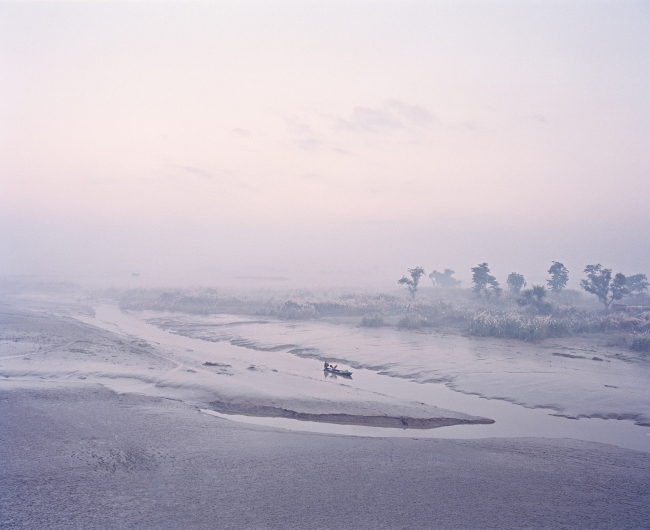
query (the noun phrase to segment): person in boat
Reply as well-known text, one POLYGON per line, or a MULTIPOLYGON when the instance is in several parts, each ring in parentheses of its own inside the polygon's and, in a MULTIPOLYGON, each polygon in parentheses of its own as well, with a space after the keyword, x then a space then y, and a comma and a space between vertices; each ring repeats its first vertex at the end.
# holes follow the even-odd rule
POLYGON ((324 364, 324 368, 326 371, 329 367, 329 364, 330 363, 326 362, 324 364))

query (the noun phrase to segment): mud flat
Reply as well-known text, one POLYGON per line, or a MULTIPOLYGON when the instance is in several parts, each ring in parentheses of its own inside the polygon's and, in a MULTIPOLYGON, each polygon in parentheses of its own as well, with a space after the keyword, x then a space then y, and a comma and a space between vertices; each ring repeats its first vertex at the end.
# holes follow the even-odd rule
POLYGON ((372 414, 370 406, 360 407, 358 403, 341 403, 329 404, 329 411, 316 412, 313 410, 320 408, 313 403, 292 403, 290 409, 276 406, 228 401, 230 402, 212 402, 208 405, 211 410, 226 414, 263 417, 287 418, 295 420, 350 425, 428 429, 456 425, 470 425, 493 424, 494 420, 486 418, 474 417, 464 414, 442 409, 409 407, 381 406, 382 415, 372 414), (427 412, 431 414, 435 411, 438 415, 434 417, 421 416, 427 412), (297 410, 306 406, 311 410, 297 410))
MULTIPOLYGON (((0 528, 14 529, 341 528, 646 528, 650 513, 650 452, 579 439, 504 436, 463 440, 430 438, 435 432, 500 428, 514 408, 523 413, 517 424, 529 418, 568 425, 616 424, 615 420, 569 420, 500 400, 486 400, 452 391, 443 385, 409 383, 408 379, 362 370, 354 381, 324 377, 320 360, 289 352, 298 347, 311 347, 312 336, 281 345, 188 337, 168 332, 114 308, 100 308, 96 317, 70 309, 64 316, 47 309, 2 307, 0 316, 0 528), (236 415, 247 414, 305 426, 341 424, 338 428, 372 431, 370 435, 303 432, 294 425, 283 428, 249 424, 201 413, 203 406, 236 415), (464 412, 433 406, 449 394, 462 398, 464 412), (495 424, 476 401, 505 410, 495 424), (382 435, 397 430, 402 437, 382 435), (437 387, 446 391, 429 395, 437 387)), ((619 421, 644 435, 643 427, 619 421)))
MULTIPOLYGON (((269 320, 264 322, 240 316, 224 315, 203 316, 178 314, 164 314, 148 311, 132 314, 172 333, 216 344, 226 342, 251 351, 282 353, 287 352, 298 358, 334 362, 350 367, 358 374, 362 370, 372 371, 392 379, 403 379, 427 386, 444 385, 459 393, 480 396, 489 400, 504 400, 530 409, 543 408, 552 409, 555 414, 569 418, 595 418, 631 421, 641 427, 650 427, 650 402, 647 398, 647 389, 650 378, 650 357, 599 341, 578 337, 545 340, 537 345, 516 340, 464 336, 439 330, 420 331, 400 330, 389 327, 377 328, 363 328, 345 323, 334 323, 326 321, 291 321, 269 320)), ((454 406, 437 401, 436 405, 459 410, 454 406)), ((98 317, 105 309, 98 308, 98 317)))
POLYGON ((644 359, 619 358, 617 352, 601 352, 606 362, 592 362, 555 355, 554 347, 510 352, 517 343, 479 340, 389 330, 368 330, 320 322, 270 322, 229 315, 199 317, 195 315, 123 312, 112 303, 96 303, 92 308, 76 307, 73 300, 63 305, 42 299, 17 297, 0 309, 0 381, 65 385, 98 383, 122 393, 136 393, 179 400, 202 409, 225 412, 230 420, 290 430, 372 437, 408 437, 415 428, 420 438, 467 439, 529 437, 585 440, 650 452, 650 437, 642 419, 648 416, 647 384, 650 374, 644 359), (322 360, 333 360, 354 367, 354 379, 338 378, 322 371, 322 360), (522 391, 530 396, 521 403, 522 391))
MULTIPOLYGON (((296 371, 297 362, 269 364, 268 352, 259 352, 226 343, 217 344, 175 336, 116 312, 115 321, 123 324, 127 329, 107 327, 103 329, 71 317, 7 308, 0 312, 0 377, 9 382, 21 382, 25 387, 43 381, 59 386, 98 383, 123 393, 132 392, 168 398, 230 414, 274 417, 352 425, 427 429, 455 425, 477 425, 495 423, 492 419, 441 408, 395 395, 361 389, 322 378, 318 363, 311 361, 304 372, 296 371)), ((284 353, 285 361, 293 356, 284 353)))
POLYGON ((197 409, 177 401, 111 391, 100 385, 48 389, 45 382, 38 389, 0 387, 0 483, 0 527, 8 529, 159 529, 302 528, 307 529, 374 528, 609 528, 626 529, 647 528, 650 512, 649 494, 650 454, 594 443, 570 440, 517 439, 451 440, 370 438, 301 433, 245 425, 197 413, 197 409))

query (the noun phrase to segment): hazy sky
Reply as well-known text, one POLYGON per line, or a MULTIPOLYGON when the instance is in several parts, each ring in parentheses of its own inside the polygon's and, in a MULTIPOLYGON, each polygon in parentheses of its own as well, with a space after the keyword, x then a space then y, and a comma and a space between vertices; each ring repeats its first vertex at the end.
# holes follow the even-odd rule
POLYGON ((650 271, 650 2, 462 2, 346 2, 1 2, 0 12, 0 274, 45 274, 69 278, 95 274, 176 276, 191 282, 223 281, 234 275, 279 275, 309 281, 340 283, 347 274, 373 282, 390 281, 406 267, 454 268, 462 279, 478 261, 488 261, 499 276, 514 270, 542 277, 553 259, 566 262, 575 281, 585 264, 599 262, 630 273, 650 271))

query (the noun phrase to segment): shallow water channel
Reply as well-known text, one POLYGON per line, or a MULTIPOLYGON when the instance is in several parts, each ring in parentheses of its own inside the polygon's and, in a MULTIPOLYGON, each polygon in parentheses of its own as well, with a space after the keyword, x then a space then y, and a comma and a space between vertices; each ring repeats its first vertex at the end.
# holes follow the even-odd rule
MULTIPOLYGON (((223 338, 216 341, 178 334, 152 322, 161 314, 122 312, 114 306, 103 305, 96 307, 96 318, 79 318, 97 326, 151 342, 170 352, 180 367, 194 367, 191 375, 202 377, 200 368, 205 361, 218 361, 232 365, 233 377, 204 375, 207 382, 210 376, 215 384, 241 385, 241 392, 245 394, 253 388, 258 391, 271 390, 278 385, 293 385, 301 392, 315 384, 342 385, 366 395, 394 396, 439 407, 495 420, 492 425, 461 425, 431 429, 402 429, 348 425, 303 421, 281 418, 222 414, 204 409, 205 413, 235 421, 290 430, 356 436, 467 439, 499 437, 522 437, 567 438, 612 444, 621 447, 650 452, 650 428, 635 425, 632 421, 594 418, 571 419, 555 415, 556 411, 549 408, 530 408, 508 401, 506 388, 502 399, 491 399, 456 389, 443 382, 418 383, 407 378, 380 374, 380 369, 353 368, 353 378, 334 377, 323 372, 321 359, 301 357, 289 352, 297 343, 305 349, 311 346, 308 322, 300 324, 299 334, 283 337, 276 332, 279 345, 287 344, 286 348, 277 348, 271 351, 236 345, 223 338)), ((244 326, 237 326, 237 336, 256 336, 256 326, 261 327, 267 323, 250 321, 244 326)), ((191 325, 194 317, 182 314, 183 326, 191 325)), ((189 390, 186 401, 200 404, 189 390)), ((146 386, 137 384, 137 392, 147 392, 146 386)), ((198 324, 205 324, 206 317, 196 317, 198 324)), ((332 326, 332 333, 340 332, 341 326, 332 326)), ((231 322, 241 323, 241 317, 232 317, 231 322)), ((160 390, 151 388, 151 392, 160 395, 160 390)), ((213 320, 218 327, 223 318, 213 320)), ((171 321, 179 315, 166 315, 171 321)), ((178 395, 182 380, 175 387, 178 395)), ((397 355, 395 361, 398 365, 401 359, 397 355)))

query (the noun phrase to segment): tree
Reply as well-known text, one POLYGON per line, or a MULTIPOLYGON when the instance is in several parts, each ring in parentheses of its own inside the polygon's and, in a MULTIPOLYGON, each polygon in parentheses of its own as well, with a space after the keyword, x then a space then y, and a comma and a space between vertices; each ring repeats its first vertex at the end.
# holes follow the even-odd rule
POLYGON ((631 294, 640 294, 648 290, 649 284, 647 280, 647 276, 644 274, 637 274, 626 277, 626 284, 631 294))
POLYGON ((523 287, 525 287, 526 283, 523 275, 513 272, 508 275, 507 280, 507 284, 510 290, 513 295, 518 295, 523 287))
POLYGON ((547 291, 543 285, 535 285, 530 289, 526 289, 521 292, 522 296, 516 302, 521 306, 533 306, 539 313, 546 314, 550 314, 552 308, 551 304, 546 301, 547 291))
POLYGON ((451 269, 444 269, 443 273, 438 272, 440 271, 435 270, 430 273, 428 277, 432 280, 434 287, 455 287, 461 283, 461 281, 453 278, 453 274, 456 272, 451 269))
POLYGON ((630 293, 630 292, 626 284, 627 279, 626 276, 621 273, 617 273, 614 278, 612 282, 611 291, 611 301, 619 300, 630 293))
POLYGON ((582 288, 589 293, 595 294, 604 305, 606 310, 609 309, 610 304, 615 300, 619 300, 629 293, 629 289, 626 285, 626 277, 621 273, 617 273, 612 280, 612 269, 603 269, 600 263, 595 265, 587 265, 583 272, 587 275, 587 279, 582 279, 580 283, 582 288))
POLYGON ((547 284, 551 290, 555 293, 562 291, 565 287, 568 281, 568 269, 560 262, 553 261, 551 266, 547 272, 552 276, 548 281, 547 279, 547 284))
POLYGON ((398 284, 405 284, 407 287, 412 297, 415 298, 421 276, 425 275, 425 270, 421 267, 417 267, 412 269, 407 269, 411 276, 411 280, 405 276, 398 280, 398 284))
POLYGON ((489 298, 493 294, 500 297, 502 290, 496 278, 490 274, 490 270, 487 263, 483 263, 475 267, 471 268, 472 272, 472 282, 474 283, 473 292, 477 294, 480 298, 482 292, 489 298))

